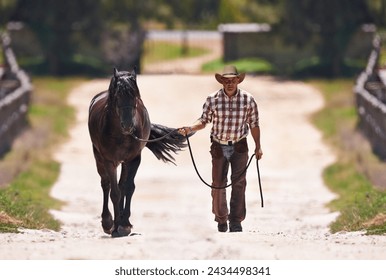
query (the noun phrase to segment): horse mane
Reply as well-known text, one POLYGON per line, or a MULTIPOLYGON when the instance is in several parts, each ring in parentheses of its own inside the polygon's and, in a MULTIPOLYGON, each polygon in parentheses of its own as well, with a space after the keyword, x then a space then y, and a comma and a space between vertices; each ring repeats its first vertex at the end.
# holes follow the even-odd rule
POLYGON ((141 99, 141 97, 139 89, 137 85, 136 78, 136 74, 135 69, 132 71, 118 71, 115 67, 114 69, 114 73, 111 79, 108 91, 108 104, 112 104, 113 101, 116 94, 128 94, 132 97, 141 99))

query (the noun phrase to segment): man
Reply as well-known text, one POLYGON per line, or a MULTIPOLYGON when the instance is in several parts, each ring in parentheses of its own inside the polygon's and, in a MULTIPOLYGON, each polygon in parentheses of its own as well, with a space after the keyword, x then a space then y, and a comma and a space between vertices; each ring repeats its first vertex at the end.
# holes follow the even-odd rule
POLYGON ((244 172, 248 161, 248 147, 246 138, 250 128, 255 145, 255 154, 258 161, 262 156, 262 152, 260 142, 260 137, 259 118, 257 105, 252 95, 244 90, 238 88, 238 85, 245 79, 245 73, 239 74, 235 66, 229 65, 224 67, 222 74, 215 73, 215 78, 224 87, 208 96, 204 105, 202 115, 192 126, 184 127, 179 129, 180 134, 185 135, 203 129, 208 123, 212 122, 211 137, 212 142, 210 151, 212 158, 212 211, 215 216, 215 220, 218 224, 218 232, 226 232, 228 229, 228 220, 230 232, 242 232, 241 222, 245 219, 246 213, 245 199, 246 179, 246 172, 244 172), (231 179, 232 187, 230 205, 230 211, 228 211, 228 207, 225 187, 227 183, 227 175, 230 164, 231 168, 231 179))

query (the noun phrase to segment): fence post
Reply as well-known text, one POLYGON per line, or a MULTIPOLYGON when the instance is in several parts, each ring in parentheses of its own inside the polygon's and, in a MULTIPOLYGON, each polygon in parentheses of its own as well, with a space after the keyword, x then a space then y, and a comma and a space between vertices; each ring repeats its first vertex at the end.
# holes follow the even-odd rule
POLYGON ((384 160, 386 159, 386 103, 386 87, 379 75, 379 58, 381 46, 381 39, 377 34, 373 41, 373 49, 369 57, 366 69, 358 76, 354 89, 356 100, 357 111, 359 116, 359 129, 362 131, 369 141, 372 147, 374 153, 384 160))
POLYGON ((0 79, 0 157, 4 155, 11 147, 14 140, 27 125, 28 124, 27 115, 32 86, 29 78, 24 71, 20 69, 15 56, 10 46, 11 40, 9 36, 6 32, 3 32, 0 37, 2 49, 3 49, 4 59, 5 64, 0 79))

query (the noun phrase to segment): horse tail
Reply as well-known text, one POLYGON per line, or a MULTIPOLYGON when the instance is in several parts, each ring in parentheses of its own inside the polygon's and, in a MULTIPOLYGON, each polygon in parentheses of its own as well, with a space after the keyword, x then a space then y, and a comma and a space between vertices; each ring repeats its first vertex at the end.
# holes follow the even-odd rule
POLYGON ((146 147, 150 149, 157 158, 157 159, 175 164, 175 160, 172 153, 176 154, 180 151, 187 146, 185 136, 178 133, 177 129, 167 127, 162 125, 156 124, 151 124, 151 129, 150 133, 149 140, 165 137, 160 140, 153 142, 147 142, 146 147))

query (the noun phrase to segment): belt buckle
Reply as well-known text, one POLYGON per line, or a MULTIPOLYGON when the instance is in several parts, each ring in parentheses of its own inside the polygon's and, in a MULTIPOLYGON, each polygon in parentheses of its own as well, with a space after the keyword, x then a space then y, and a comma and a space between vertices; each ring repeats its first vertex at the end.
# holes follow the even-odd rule
POLYGON ((217 139, 218 138, 211 137, 211 141, 214 141, 222 145, 232 146, 236 143, 238 142, 236 141, 225 141, 217 139))

